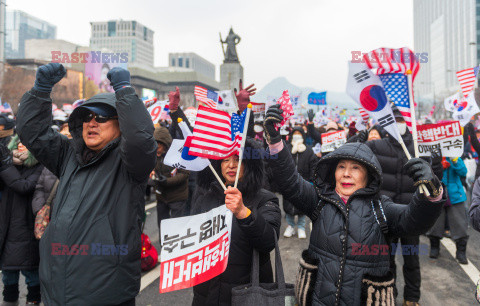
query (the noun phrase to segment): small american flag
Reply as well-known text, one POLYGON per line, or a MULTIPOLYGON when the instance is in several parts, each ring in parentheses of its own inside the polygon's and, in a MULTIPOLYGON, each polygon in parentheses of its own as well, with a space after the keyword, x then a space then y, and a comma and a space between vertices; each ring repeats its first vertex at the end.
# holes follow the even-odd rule
POLYGON ((194 94, 196 98, 196 100, 203 103, 210 108, 216 109, 218 100, 218 95, 216 92, 208 90, 205 88, 199 86, 195 86, 194 90, 194 94))
POLYGON ((410 110, 410 106, 408 86, 407 76, 403 74, 399 73, 391 73, 389 74, 383 74, 379 75, 384 87, 387 96, 389 100, 393 102, 397 107, 401 113, 408 127, 411 128, 412 126, 412 122, 410 110))
POLYGON ((231 116, 226 112, 221 111, 203 106, 199 106, 189 149, 190 155, 213 159, 222 159, 238 153, 241 145, 247 109, 240 115, 234 114, 231 116))
POLYGON ((359 110, 361 117, 362 117, 362 121, 365 123, 367 123, 369 118, 369 114, 367 112, 364 108, 360 107, 359 110))
POLYGON ((288 91, 289 90, 285 90, 282 95, 277 101, 276 103, 281 105, 280 107, 283 111, 283 116, 284 118, 282 122, 278 124, 276 124, 277 129, 278 128, 282 127, 285 123, 294 113, 290 98, 288 91))
POLYGON ((478 75, 479 68, 477 65, 477 67, 465 69, 460 71, 456 72, 462 91, 464 97, 467 97, 469 93, 473 90, 475 84, 476 78, 477 74, 478 75))
POLYGON ((370 69, 374 69, 377 68, 377 75, 388 73, 406 73, 407 70, 411 70, 412 74, 412 84, 418 72, 420 65, 414 53, 407 47, 397 49, 383 48, 379 48, 368 53, 364 55, 365 62, 370 69))

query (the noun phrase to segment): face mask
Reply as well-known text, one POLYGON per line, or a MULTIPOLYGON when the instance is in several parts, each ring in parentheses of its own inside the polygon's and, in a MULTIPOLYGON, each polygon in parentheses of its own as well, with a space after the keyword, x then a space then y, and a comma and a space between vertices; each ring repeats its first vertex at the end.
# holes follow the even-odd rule
POLYGON ((301 135, 293 135, 292 138, 292 142, 297 143, 302 143, 303 141, 303 136, 301 135))
POLYGON ((256 133, 260 133, 263 132, 264 129, 263 128, 261 125, 254 125, 254 130, 256 133))
POLYGON ((407 124, 405 123, 397 123, 397 125, 400 135, 404 135, 406 133, 407 129, 407 124))

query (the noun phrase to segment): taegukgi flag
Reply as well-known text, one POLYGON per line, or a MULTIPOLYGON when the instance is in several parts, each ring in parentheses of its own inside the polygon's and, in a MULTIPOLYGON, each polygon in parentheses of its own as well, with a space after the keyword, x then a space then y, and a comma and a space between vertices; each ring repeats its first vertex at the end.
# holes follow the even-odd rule
POLYGON ((365 63, 353 63, 349 60, 349 71, 346 91, 352 98, 355 101, 369 113, 371 117, 376 119, 380 125, 391 135, 396 139, 399 140, 400 136, 392 110, 387 98, 383 85, 379 77, 371 72, 371 71, 365 63))

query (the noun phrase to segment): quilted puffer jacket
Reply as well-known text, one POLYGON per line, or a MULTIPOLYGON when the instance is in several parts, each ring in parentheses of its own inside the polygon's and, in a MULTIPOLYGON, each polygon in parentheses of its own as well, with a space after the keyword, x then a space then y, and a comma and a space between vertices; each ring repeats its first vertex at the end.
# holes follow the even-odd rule
POLYGON ((431 202, 423 194, 415 193, 408 205, 395 204, 388 196, 378 196, 382 180, 382 170, 376 157, 367 145, 360 143, 348 143, 319 160, 315 172, 313 185, 302 178, 296 170, 291 156, 285 145, 278 155, 278 159, 269 159, 268 162, 274 173, 273 177, 287 199, 314 221, 308 250, 309 256, 319 260, 319 268, 312 298, 313 305, 360 305, 362 279, 366 273, 377 278, 387 275, 389 271, 389 251, 378 251, 388 244, 387 236, 383 233, 373 207, 372 201, 378 199, 388 227, 388 235, 400 236, 418 235, 427 231, 435 222, 445 201, 445 195, 439 202, 431 202), (337 163, 343 159, 356 160, 367 167, 369 177, 367 187, 357 190, 345 204, 335 191, 335 171, 337 163), (319 213, 316 208, 319 204, 322 208, 319 213), (365 253, 361 250, 368 248, 370 252, 365 253), (373 251, 376 245, 377 251, 373 251))

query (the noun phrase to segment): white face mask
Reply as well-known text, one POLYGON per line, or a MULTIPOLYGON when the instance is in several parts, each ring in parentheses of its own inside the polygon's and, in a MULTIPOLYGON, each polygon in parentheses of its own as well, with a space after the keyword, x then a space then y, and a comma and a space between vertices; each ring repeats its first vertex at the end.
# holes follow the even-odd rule
POLYGON ((406 133, 407 129, 407 124, 405 122, 401 123, 398 123, 397 121, 397 125, 400 135, 404 135, 406 133))
POLYGON ((254 131, 257 133, 263 132, 264 129, 263 128, 261 125, 254 125, 254 131))
POLYGON ((293 135, 292 138, 292 142, 295 143, 303 143, 303 136, 301 135, 293 135))

